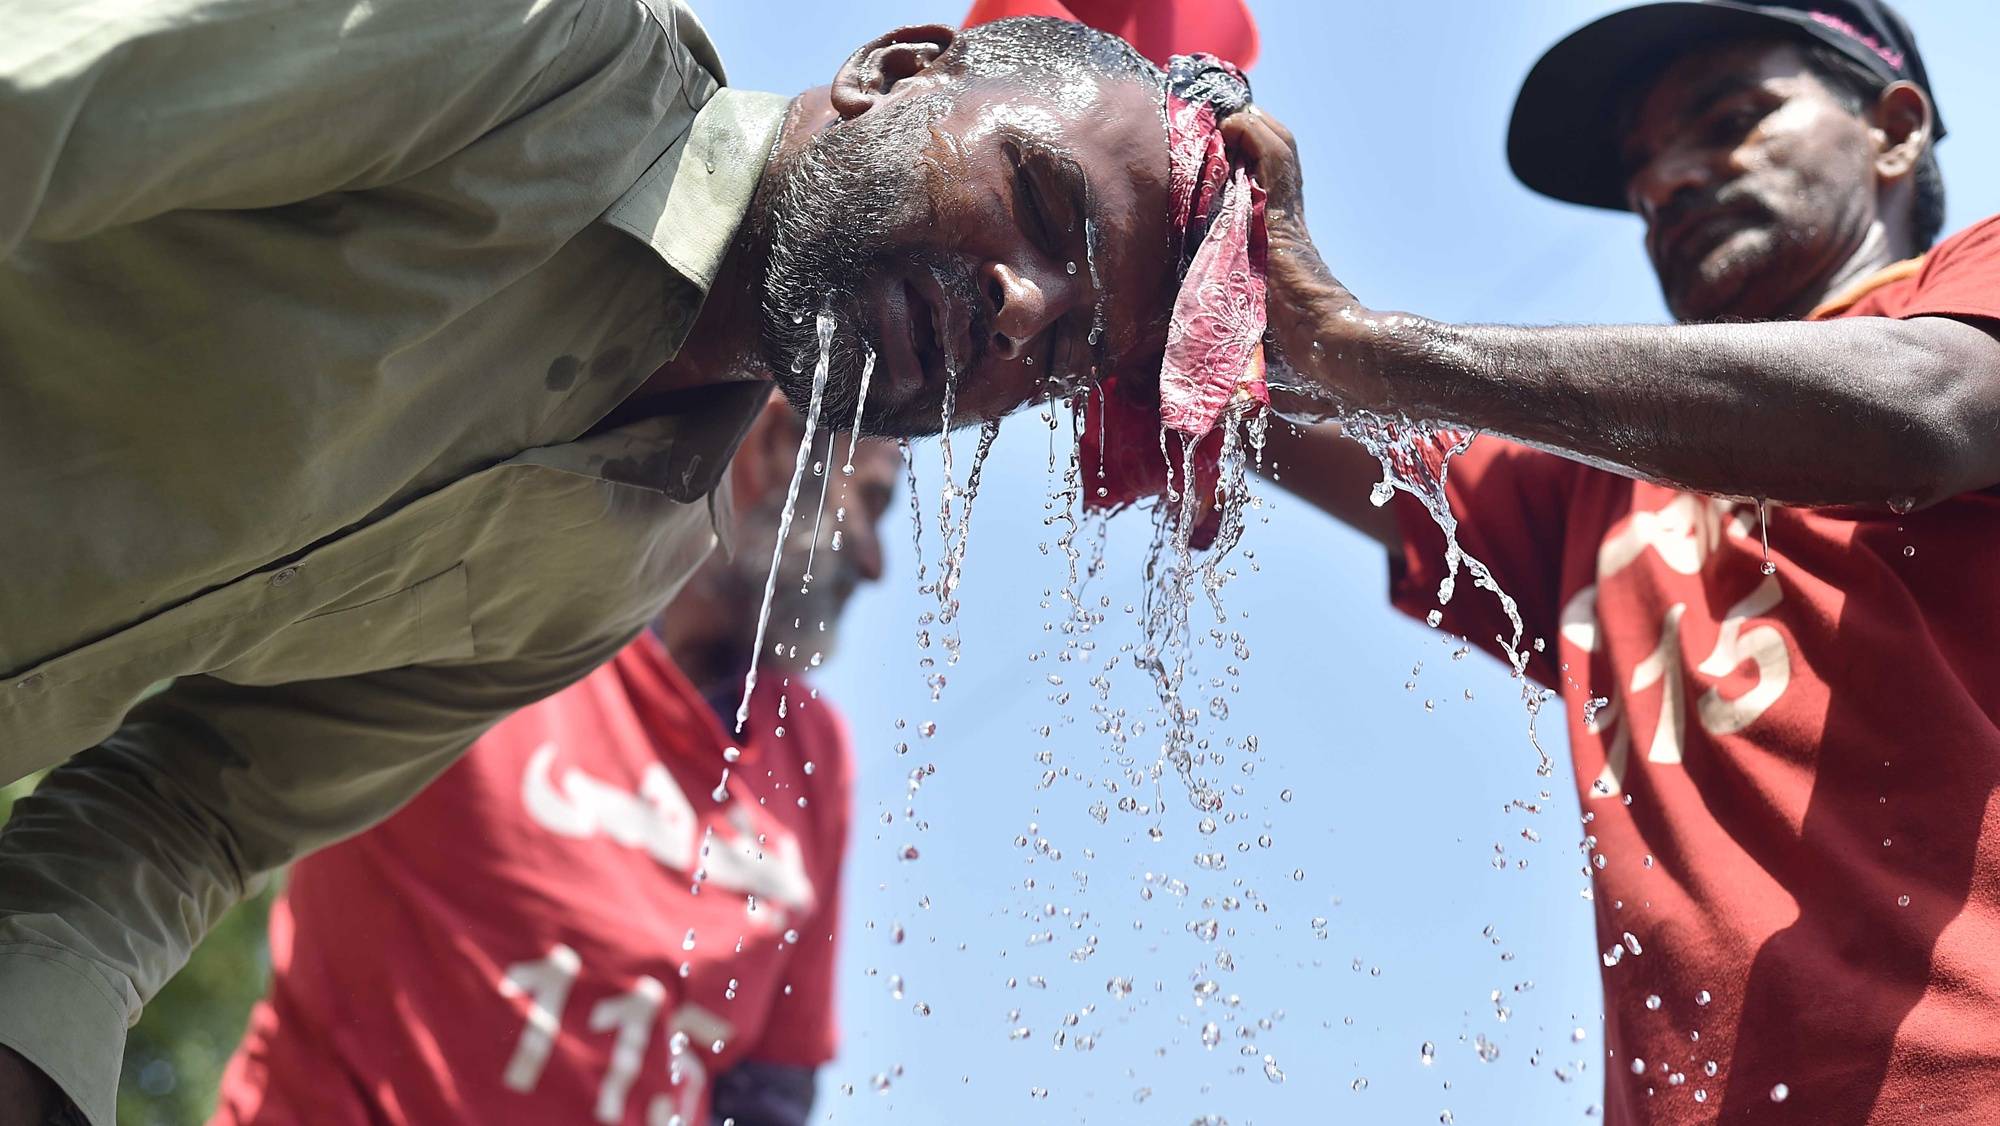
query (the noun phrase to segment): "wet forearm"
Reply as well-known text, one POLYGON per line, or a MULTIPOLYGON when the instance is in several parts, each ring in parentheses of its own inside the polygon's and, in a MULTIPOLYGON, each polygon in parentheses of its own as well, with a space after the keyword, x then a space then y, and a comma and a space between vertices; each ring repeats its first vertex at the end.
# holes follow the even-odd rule
POLYGON ((1659 481, 1700 491, 1810 505, 1900 506, 1906 499, 1919 505, 2000 480, 1993 453, 2000 406, 1991 388, 2000 372, 2000 346, 1977 327, 1939 319, 1905 322, 1866 318, 1840 322, 1739 325, 1528 328, 1447 325, 1411 317, 1349 314, 1339 340, 1337 361, 1362 366, 1384 409, 1407 416, 1465 424, 1659 481))

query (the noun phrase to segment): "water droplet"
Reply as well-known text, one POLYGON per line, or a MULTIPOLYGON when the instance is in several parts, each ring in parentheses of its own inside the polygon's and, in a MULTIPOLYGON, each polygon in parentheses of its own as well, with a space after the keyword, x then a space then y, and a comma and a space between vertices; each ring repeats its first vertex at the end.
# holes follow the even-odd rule
POLYGON ((1430 1041, 1424 1041, 1420 1048, 1420 1061, 1423 1066, 1433 1066, 1435 1057, 1435 1044, 1430 1041))
POLYGON ((1787 1084, 1780 1082, 1773 1086, 1770 1092, 1770 1098, 1772 1102, 1783 1103, 1789 1096, 1789 1088, 1787 1084))
POLYGON ((1695 999, 1698 1005, 1707 1006, 1713 998, 1708 990, 1704 989, 1697 992, 1695 999))
POLYGON ((692 929, 688 929, 682 943, 682 949, 685 951, 690 951, 694 949, 696 945, 696 932, 692 929))
POLYGON ((1656 994, 1652 994, 1647 996, 1644 1003, 1646 1008, 1651 1011, 1657 1011, 1661 1006, 1662 1002, 1660 997, 1656 994))
POLYGON ((1433 609, 1426 615, 1426 621, 1429 626, 1436 628, 1441 624, 1443 615, 1441 610, 1433 609))
MULTIPOLYGON (((1358 1092, 1367 1090, 1369 1083, 1366 1077, 1358 1077, 1350 1084, 1351 1090, 1358 1092)), ((1267 1073, 1272 1069, 1267 1064, 1267 1073)))
POLYGON ((1644 1059, 1636 1056, 1631 1062, 1630 1068, 1633 1074, 1638 1075, 1644 1075, 1646 1068, 1646 1063, 1644 1059))
POLYGON ((1899 907, 1908 907, 1911 901, 1910 897, 1906 894, 1898 897, 1897 903, 1899 907))
POLYGON ((1906 557, 1913 557, 1916 553, 1916 549, 1914 545, 1906 545, 1903 550, 1903 555, 1906 557))
POLYGON ((1211 1021, 1204 1024, 1200 1032, 1200 1039, 1204 1046, 1212 1050, 1220 1044, 1221 1034, 1219 1027, 1215 1022, 1211 1021))
POLYGON ((1914 509, 1917 499, 1913 496, 1899 496, 1890 499, 1889 506, 1892 512, 1899 515, 1907 514, 1914 509))
POLYGON ((1078 272, 1078 265, 1073 261, 1067 261, 1065 267, 1067 275, 1076 275, 1078 272))

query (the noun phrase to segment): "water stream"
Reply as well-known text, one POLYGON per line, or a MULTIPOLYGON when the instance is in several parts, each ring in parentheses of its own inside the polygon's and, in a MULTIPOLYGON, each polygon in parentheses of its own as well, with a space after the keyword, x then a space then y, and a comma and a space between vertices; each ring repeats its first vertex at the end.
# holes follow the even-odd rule
POLYGON ((833 335, 837 323, 830 314, 823 312, 815 318, 819 353, 814 372, 805 428, 795 460, 794 472, 789 483, 773 550, 771 569, 765 586, 750 663, 745 675, 744 691, 736 713, 735 732, 739 737, 745 729, 756 684, 785 545, 789 535, 798 497, 815 443, 831 360, 833 335))

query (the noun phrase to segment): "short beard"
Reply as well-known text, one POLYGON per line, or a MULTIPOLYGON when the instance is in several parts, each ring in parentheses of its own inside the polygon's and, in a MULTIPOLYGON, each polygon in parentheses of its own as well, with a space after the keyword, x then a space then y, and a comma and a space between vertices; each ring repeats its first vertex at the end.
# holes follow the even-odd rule
POLYGON ((762 297, 760 342, 778 387, 801 415, 809 413, 816 366, 821 359, 816 319, 824 313, 837 322, 826 358, 828 370, 820 420, 829 427, 843 425, 854 415, 865 352, 881 350, 862 321, 857 295, 862 284, 895 249, 891 241, 899 228, 911 228, 925 198, 928 167, 923 150, 932 126, 951 106, 942 94, 905 100, 830 127, 813 136, 784 168, 768 213, 770 244, 762 297))

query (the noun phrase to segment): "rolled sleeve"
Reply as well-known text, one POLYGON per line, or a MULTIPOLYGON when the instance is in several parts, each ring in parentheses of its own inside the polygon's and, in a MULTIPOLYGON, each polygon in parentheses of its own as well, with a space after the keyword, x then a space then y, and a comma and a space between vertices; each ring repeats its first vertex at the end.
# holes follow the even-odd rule
POLYGON ((144 1004, 182 965, 220 915, 258 887, 265 873, 305 852, 364 829, 400 806, 452 762, 481 732, 506 714, 571 684, 610 657, 630 638, 623 635, 574 653, 490 664, 408 668, 333 680, 246 689, 209 677, 191 677, 139 707, 114 736, 51 772, 34 794, 18 803, 0 838, 0 1021, 0 1040, 53 1078, 93 1126, 112 1126, 124 1035, 144 1004))

